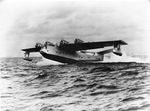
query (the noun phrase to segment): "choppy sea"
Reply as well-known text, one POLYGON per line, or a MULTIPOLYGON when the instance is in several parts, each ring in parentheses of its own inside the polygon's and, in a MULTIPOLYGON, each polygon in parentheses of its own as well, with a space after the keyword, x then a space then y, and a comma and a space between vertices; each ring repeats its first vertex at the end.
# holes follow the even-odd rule
POLYGON ((137 63, 131 62, 121 63, 100 63, 86 64, 58 65, 54 65, 38 66, 37 63, 42 58, 36 58, 31 62, 24 61, 22 58, 4 58, 0 60, 0 81, 1 103, 1 110, 4 111, 150 111, 150 64, 144 63, 137 63))

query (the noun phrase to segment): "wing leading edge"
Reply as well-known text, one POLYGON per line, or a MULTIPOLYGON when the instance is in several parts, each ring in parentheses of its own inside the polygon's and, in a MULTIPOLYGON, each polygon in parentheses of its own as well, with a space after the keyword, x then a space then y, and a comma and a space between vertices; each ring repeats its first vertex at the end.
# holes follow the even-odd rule
POLYGON ((39 52, 43 46, 41 43, 36 43, 35 47, 33 48, 21 49, 22 51, 29 52, 29 53, 32 52, 39 52))
POLYGON ((38 48, 34 48, 22 49, 22 51, 31 52, 39 52, 41 48, 39 46, 38 48))
POLYGON ((63 44, 58 47, 63 50, 74 51, 87 50, 91 49, 102 48, 111 46, 120 45, 127 45, 127 43, 121 40, 118 40, 114 41, 108 41, 94 42, 80 43, 73 44, 75 43, 63 44))

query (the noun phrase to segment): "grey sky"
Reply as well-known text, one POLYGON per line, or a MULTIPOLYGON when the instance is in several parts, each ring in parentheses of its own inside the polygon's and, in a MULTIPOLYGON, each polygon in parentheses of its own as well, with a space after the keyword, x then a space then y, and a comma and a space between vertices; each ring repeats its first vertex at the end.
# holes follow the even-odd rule
POLYGON ((48 0, 7 0, 0 2, 0 37, 1 41, 0 42, 0 46, 2 50, 0 50, 1 55, 0 57, 7 57, 22 56, 21 48, 34 47, 35 43, 39 42, 43 43, 48 40, 54 43, 59 42, 62 38, 68 41, 73 42, 74 38, 79 38, 85 41, 117 40, 120 39, 126 41, 130 45, 123 47, 123 50, 130 54, 149 54, 149 44, 150 30, 149 32, 150 26, 150 4, 148 0, 112 0, 95 0, 91 1, 87 0, 76 1, 62 0, 58 1, 48 0))

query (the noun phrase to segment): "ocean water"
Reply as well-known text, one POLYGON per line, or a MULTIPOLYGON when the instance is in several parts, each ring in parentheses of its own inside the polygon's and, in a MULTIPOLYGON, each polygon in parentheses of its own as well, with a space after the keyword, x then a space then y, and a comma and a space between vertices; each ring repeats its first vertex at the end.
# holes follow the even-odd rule
POLYGON ((150 64, 142 63, 107 63, 83 64, 61 65, 56 65, 38 66, 37 63, 42 58, 36 58, 31 62, 24 61, 22 58, 6 58, 4 59, 0 59, 1 75, 0 81, 1 101, 1 110, 4 111, 150 111, 150 64))

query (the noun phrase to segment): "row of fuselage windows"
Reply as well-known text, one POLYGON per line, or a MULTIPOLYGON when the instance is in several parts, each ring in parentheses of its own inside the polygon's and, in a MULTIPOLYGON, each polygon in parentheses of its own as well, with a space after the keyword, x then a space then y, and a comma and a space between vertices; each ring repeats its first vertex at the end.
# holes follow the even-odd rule
MULTIPOLYGON (((73 56, 71 54, 61 51, 59 51, 55 49, 54 50, 53 48, 54 52, 56 52, 56 54, 60 54, 73 56)), ((80 58, 91 58, 90 56, 86 56, 82 57, 84 56, 79 56, 76 54, 74 54, 73 57, 80 58)))
MULTIPOLYGON (((85 55, 85 57, 76 55, 74 55, 74 57, 81 58, 92 58, 90 56, 86 57, 85 55)), ((65 55, 69 54, 64 52, 58 51, 54 51, 58 54, 65 54, 63 55, 67 54, 65 55)))

